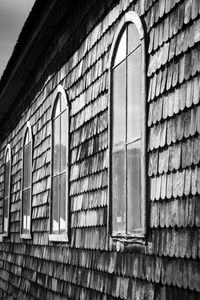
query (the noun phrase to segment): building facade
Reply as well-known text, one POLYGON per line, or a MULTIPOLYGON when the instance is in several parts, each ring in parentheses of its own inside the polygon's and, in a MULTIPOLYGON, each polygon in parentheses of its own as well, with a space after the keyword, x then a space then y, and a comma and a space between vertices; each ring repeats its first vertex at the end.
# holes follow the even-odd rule
POLYGON ((0 82, 0 299, 147 299, 151 300, 186 299, 200 299, 200 166, 200 111, 199 107, 200 89, 200 4, 198 0, 106 0, 76 1, 66 0, 42 1, 37 0, 23 28, 13 53, 0 82))

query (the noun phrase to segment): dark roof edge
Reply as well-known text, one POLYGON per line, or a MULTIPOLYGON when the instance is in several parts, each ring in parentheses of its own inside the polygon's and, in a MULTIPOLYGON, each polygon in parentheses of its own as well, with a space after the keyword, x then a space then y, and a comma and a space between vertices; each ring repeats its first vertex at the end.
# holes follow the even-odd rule
POLYGON ((56 0, 47 0, 43 1, 39 0, 36 0, 35 4, 34 4, 30 13, 24 24, 15 46, 12 54, 9 60, 0 80, 0 99, 3 94, 18 67, 21 63, 24 57, 34 40, 38 32, 41 28, 49 14, 52 10, 55 4, 56 0), (34 34, 33 29, 36 29, 34 34))

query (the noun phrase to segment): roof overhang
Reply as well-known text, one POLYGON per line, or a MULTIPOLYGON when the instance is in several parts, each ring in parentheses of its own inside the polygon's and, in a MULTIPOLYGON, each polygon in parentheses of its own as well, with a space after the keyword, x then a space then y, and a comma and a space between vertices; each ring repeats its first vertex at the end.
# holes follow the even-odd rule
POLYGON ((0 82, 0 125, 8 114, 18 95, 23 86, 36 65, 39 58, 42 54, 47 46, 49 41, 52 36, 52 32, 55 32, 56 27, 67 12, 70 0, 44 0, 46 1, 37 0, 34 5, 24 25, 10 59, 2 76, 0 82))

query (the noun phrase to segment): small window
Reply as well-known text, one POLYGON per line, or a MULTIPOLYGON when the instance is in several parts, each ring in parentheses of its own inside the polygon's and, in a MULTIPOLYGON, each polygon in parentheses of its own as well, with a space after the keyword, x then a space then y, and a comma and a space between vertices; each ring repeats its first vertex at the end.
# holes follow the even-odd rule
POLYGON ((4 191, 3 210, 3 236, 8 236, 9 232, 9 224, 10 206, 10 194, 11 176, 11 150, 10 145, 7 145, 5 153, 4 175, 4 191))
POLYGON ((21 220, 21 237, 24 238, 31 238, 31 209, 32 203, 31 205, 32 191, 32 133, 30 123, 28 123, 25 132, 23 142, 23 164, 22 185, 22 199, 21 220))
POLYGON ((53 107, 52 116, 52 181, 51 204, 51 229, 50 240, 61 241, 67 241, 68 239, 68 177, 68 144, 69 126, 68 105, 66 96, 63 88, 59 85, 58 90, 55 102, 53 107))
POLYGON ((111 191, 110 191, 112 202, 112 237, 124 237, 129 238, 144 236, 145 200, 145 109, 145 66, 144 43, 142 27, 139 17, 134 13, 128 13, 120 25, 111 50, 112 55, 110 68, 111 80, 111 154, 110 158, 111 164, 111 191))

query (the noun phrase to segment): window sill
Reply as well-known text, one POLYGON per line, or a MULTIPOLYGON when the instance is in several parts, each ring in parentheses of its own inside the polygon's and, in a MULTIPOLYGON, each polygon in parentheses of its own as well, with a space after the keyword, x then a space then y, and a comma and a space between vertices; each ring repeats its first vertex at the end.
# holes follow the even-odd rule
POLYGON ((125 235, 118 233, 120 234, 114 234, 111 236, 113 240, 118 240, 129 243, 138 243, 142 244, 144 243, 145 235, 145 234, 140 232, 136 232, 134 233, 129 235, 123 234, 125 235))
POLYGON ((145 253, 146 251, 146 243, 145 234, 143 233, 135 233, 131 235, 126 235, 118 234, 110 236, 109 243, 109 248, 113 250, 120 251, 136 252, 145 253))
POLYGON ((20 239, 25 239, 29 240, 32 239, 31 234, 20 234, 20 239))
POLYGON ((8 238, 8 233, 3 233, 5 234, 0 234, 0 242, 3 242, 3 239, 8 238))
POLYGON ((67 234, 50 234, 49 237, 49 241, 54 242, 67 242, 69 241, 68 236, 67 234))

